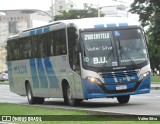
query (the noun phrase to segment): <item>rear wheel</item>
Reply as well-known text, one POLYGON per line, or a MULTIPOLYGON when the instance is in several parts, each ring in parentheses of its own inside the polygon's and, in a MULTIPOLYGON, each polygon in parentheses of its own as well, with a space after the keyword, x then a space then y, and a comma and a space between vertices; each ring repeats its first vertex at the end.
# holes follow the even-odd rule
POLYGON ((69 105, 71 106, 75 106, 79 105, 82 100, 83 102, 83 99, 78 99, 72 98, 72 92, 70 87, 68 83, 67 86, 66 84, 63 90, 65 91, 63 91, 64 93, 64 102, 69 105))
POLYGON ((35 103, 39 104, 43 104, 44 102, 44 98, 34 97, 32 91, 30 84, 29 82, 26 87, 26 91, 29 104, 37 104, 35 103))
POLYGON ((44 102, 44 98, 36 97, 36 103, 39 104, 43 104, 44 102))
POLYGON ((118 96, 117 99, 120 104, 124 104, 129 102, 130 96, 131 95, 127 96, 118 96))

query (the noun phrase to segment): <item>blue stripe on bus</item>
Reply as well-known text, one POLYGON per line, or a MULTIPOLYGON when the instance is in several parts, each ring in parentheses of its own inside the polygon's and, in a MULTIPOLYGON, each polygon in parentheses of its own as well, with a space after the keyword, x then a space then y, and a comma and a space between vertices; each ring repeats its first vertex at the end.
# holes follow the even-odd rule
POLYGON ((116 24, 114 23, 110 23, 112 24, 107 24, 107 27, 116 27, 116 24))
POLYGON ((35 30, 34 30, 30 31, 30 33, 31 37, 33 34, 34 36, 36 32, 35 31, 35 30))
POLYGON ((53 69, 53 67, 51 63, 49 58, 45 58, 44 61, 45 66, 48 79, 49 79, 51 89, 52 88, 58 88, 59 86, 58 85, 58 81, 56 77, 55 73, 53 69))
POLYGON ((104 28, 104 24, 97 24, 99 25, 94 25, 94 28, 104 28))
POLYGON ((128 23, 119 23, 119 27, 128 26, 128 23))
POLYGON ((44 31, 44 33, 49 32, 49 27, 44 27, 43 33, 44 31))
POLYGON ((42 29, 40 28, 41 29, 36 29, 36 34, 41 34, 42 33, 42 29))
POLYGON ((39 88, 39 82, 37 73, 36 68, 36 66, 35 59, 30 59, 30 67, 32 80, 33 84, 33 88, 39 88))
POLYGON ((42 58, 38 58, 37 61, 37 68, 40 81, 41 87, 42 88, 48 88, 48 82, 46 78, 44 69, 43 65, 42 58))

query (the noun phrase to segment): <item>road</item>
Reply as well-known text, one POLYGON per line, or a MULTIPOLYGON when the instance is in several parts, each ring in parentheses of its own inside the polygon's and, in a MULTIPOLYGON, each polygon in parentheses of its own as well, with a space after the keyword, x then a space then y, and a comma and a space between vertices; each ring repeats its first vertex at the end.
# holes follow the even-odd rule
MULTIPOLYGON (((46 107, 52 109, 57 108, 83 110, 91 111, 97 113, 111 113, 124 114, 143 115, 160 115, 160 90, 151 90, 151 92, 150 94, 146 94, 138 95, 131 96, 130 101, 128 104, 120 104, 118 103, 116 98, 112 99, 108 98, 103 98, 88 100, 86 100, 80 104, 81 105, 77 107, 73 107, 65 106, 63 102, 63 99, 51 98, 53 99, 46 99, 44 104, 42 105, 38 105, 36 106, 46 107)), ((9 86, 7 85, 0 85, 0 103, 9 103, 26 104, 28 105, 27 97, 23 97, 15 94, 9 91, 9 86)))

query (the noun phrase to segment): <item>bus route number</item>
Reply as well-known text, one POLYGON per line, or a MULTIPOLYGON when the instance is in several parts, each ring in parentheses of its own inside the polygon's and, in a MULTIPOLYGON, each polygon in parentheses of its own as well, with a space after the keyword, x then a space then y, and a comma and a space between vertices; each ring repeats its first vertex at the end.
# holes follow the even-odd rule
POLYGON ((92 34, 85 34, 84 37, 85 41, 91 40, 95 40, 108 39, 109 37, 109 33, 100 33, 94 34, 96 33, 92 34))

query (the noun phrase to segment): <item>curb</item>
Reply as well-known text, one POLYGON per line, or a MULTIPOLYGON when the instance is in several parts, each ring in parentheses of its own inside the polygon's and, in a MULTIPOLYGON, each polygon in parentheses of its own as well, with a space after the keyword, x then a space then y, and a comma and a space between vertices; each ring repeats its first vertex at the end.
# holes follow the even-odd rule
POLYGON ((151 90, 160 90, 160 83, 157 84, 153 82, 151 84, 151 88, 150 86, 151 90))
POLYGON ((160 90, 160 87, 151 87, 151 90, 160 90))

